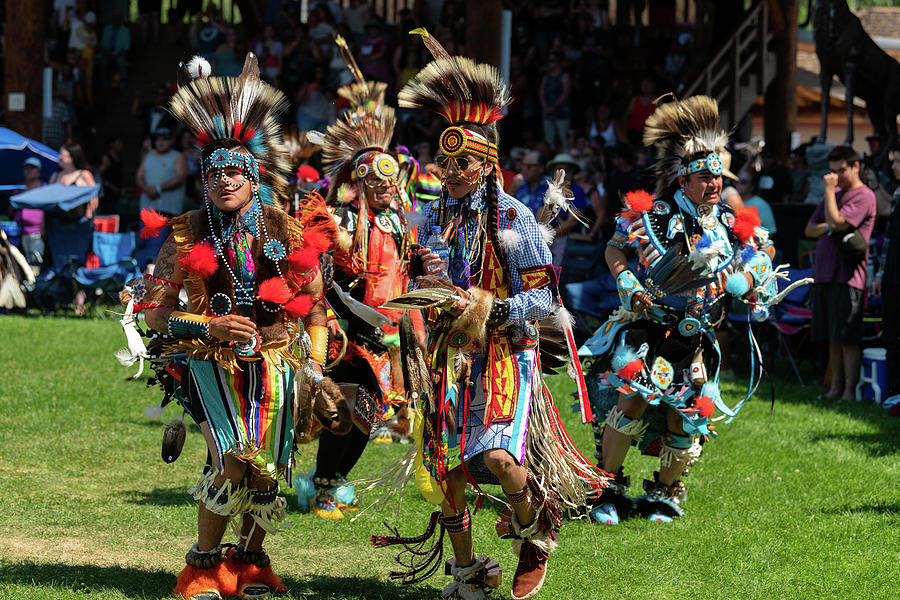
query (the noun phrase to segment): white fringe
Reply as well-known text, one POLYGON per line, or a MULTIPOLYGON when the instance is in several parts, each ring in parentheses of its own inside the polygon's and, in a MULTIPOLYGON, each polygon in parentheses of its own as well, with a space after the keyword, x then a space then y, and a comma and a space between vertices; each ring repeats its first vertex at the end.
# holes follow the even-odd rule
POLYGON ((666 444, 662 444, 659 455, 661 467, 667 467, 671 466, 673 460, 686 463, 693 459, 698 458, 702 451, 702 447, 698 444, 693 444, 688 448, 682 449, 672 448, 666 444))
POLYGON ((522 240, 522 236, 515 229, 503 229, 498 232, 498 236, 500 241, 500 245, 507 254, 511 254, 517 250, 522 240))
POLYGON ((513 509, 510 524, 510 528, 514 536, 511 540, 511 547, 516 556, 519 556, 522 545, 525 541, 529 541, 539 549, 548 554, 556 550, 558 544, 549 531, 541 531, 539 528, 539 519, 537 513, 531 524, 524 529, 519 522, 516 512, 513 509))
POLYGON ((220 516, 231 518, 246 511, 250 501, 250 491, 246 486, 242 486, 234 491, 231 480, 226 479, 214 497, 210 498, 208 494, 210 488, 219 474, 216 470, 211 469, 208 473, 202 476, 196 485, 187 491, 195 500, 202 502, 209 511, 220 516), (218 502, 219 498, 227 494, 228 500, 223 505, 218 502))
POLYGON ((257 525, 269 534, 277 533, 291 527, 292 525, 284 522, 286 516, 285 511, 287 504, 286 499, 281 496, 277 496, 274 502, 267 504, 259 504, 253 501, 251 494, 251 499, 247 512, 253 519, 254 523, 247 537, 251 538, 257 525))
POLYGON ((595 466, 566 451, 562 441, 558 439, 554 433, 550 411, 555 409, 551 401, 543 397, 543 387, 540 370, 535 368, 532 378, 532 386, 531 411, 529 416, 526 447, 526 456, 530 469, 541 477, 540 485, 541 489, 552 489, 559 493, 562 505, 569 509, 576 510, 585 504, 586 488, 583 478, 575 469, 588 473, 596 470, 595 466))
POLYGON ((390 465, 375 476, 351 482, 345 485, 352 485, 356 487, 358 499, 367 493, 381 486, 386 486, 385 490, 374 500, 356 514, 350 521, 354 522, 374 505, 379 512, 395 502, 395 519, 399 521, 404 490, 415 472, 415 462, 417 447, 417 443, 411 442, 410 447, 405 456, 400 460, 390 465))
POLYGON ((625 436, 631 436, 640 443, 647 428, 648 424, 641 419, 635 419, 628 423, 623 425, 620 424, 623 419, 626 418, 623 412, 617 406, 613 406, 609 411, 605 420, 606 425, 625 436))

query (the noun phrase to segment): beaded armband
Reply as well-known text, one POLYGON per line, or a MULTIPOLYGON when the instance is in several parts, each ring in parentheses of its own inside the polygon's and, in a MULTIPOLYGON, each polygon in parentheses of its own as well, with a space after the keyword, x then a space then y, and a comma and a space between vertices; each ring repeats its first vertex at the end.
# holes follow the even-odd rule
POLYGON ((178 311, 173 311, 170 315, 168 321, 168 334, 172 337, 179 339, 194 339, 211 340, 212 337, 209 332, 209 323, 212 319, 211 317, 178 311))
POLYGON ((617 233, 607 242, 607 245, 621 250, 625 250, 627 243, 627 238, 617 233))
POLYGON ((761 251, 757 251, 751 260, 744 264, 744 271, 748 273, 752 276, 754 283, 754 293, 759 304, 768 305, 778 293, 777 284, 777 278, 774 273, 770 259, 767 254, 761 251))
POLYGON ((181 289, 181 285, 145 273, 141 278, 137 279, 131 285, 131 295, 135 302, 133 309, 135 313, 148 309, 161 308, 174 308, 178 301, 171 302, 171 295, 174 289, 176 294, 181 289))
POLYGON ((627 310, 632 310, 632 302, 634 294, 638 292, 646 292, 646 290, 637 278, 632 271, 626 269, 619 274, 616 279, 617 290, 621 304, 627 310))
POLYGON ((557 286, 559 282, 559 274, 557 269, 551 265, 542 265, 538 266, 520 269, 520 275, 522 280, 524 290, 540 289, 557 286))

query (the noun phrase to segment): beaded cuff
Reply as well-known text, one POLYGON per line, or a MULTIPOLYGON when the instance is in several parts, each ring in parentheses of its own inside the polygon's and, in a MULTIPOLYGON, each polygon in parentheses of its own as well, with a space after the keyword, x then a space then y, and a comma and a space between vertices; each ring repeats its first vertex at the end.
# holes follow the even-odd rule
POLYGON ((466 532, 471 528, 470 517, 470 513, 467 508, 464 512, 449 516, 442 516, 441 519, 446 531, 451 534, 460 534, 466 532))
POLYGON ((619 274, 616 279, 617 290, 621 304, 628 310, 632 310, 632 302, 634 294, 638 292, 646 292, 644 287, 637 278, 632 271, 626 269, 619 274))
POLYGON ((173 311, 169 317, 168 322, 168 334, 172 337, 179 339, 196 339, 211 340, 212 337, 209 332, 209 323, 212 319, 206 316, 178 311, 173 311))

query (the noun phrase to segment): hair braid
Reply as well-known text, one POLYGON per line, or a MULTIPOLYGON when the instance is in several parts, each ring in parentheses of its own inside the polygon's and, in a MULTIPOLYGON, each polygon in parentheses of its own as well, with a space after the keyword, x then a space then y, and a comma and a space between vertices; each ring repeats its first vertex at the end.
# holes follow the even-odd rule
POLYGON ((493 248, 501 265, 504 275, 504 281, 508 281, 509 277, 507 262, 505 252, 499 240, 499 197, 496 172, 497 165, 495 163, 493 171, 486 177, 486 188, 484 198, 487 209, 487 228, 493 248))

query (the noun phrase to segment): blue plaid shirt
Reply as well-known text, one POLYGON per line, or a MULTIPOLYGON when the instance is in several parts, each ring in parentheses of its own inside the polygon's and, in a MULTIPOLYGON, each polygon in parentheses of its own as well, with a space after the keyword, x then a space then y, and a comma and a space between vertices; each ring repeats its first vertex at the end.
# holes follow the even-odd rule
MULTIPOLYGON (((521 269, 551 265, 552 256, 548 247, 544 240, 533 213, 522 203, 499 190, 499 224, 500 230, 511 228, 521 235, 521 241, 513 251, 507 253, 507 259, 510 275, 510 313, 507 325, 523 325, 527 322, 542 320, 551 314, 553 300, 551 288, 525 290, 520 273, 521 269)), ((422 213, 426 221, 418 230, 418 243, 425 248, 432 226, 440 224, 439 199, 422 207, 422 213)), ((485 187, 483 186, 472 195, 467 207, 468 211, 481 211, 485 205, 483 199, 485 187)), ((450 214, 454 214, 461 209, 463 200, 447 198, 446 209, 450 214)), ((458 240, 450 240, 449 244, 459 246, 458 240)), ((456 251, 466 251, 458 247, 456 251)))

